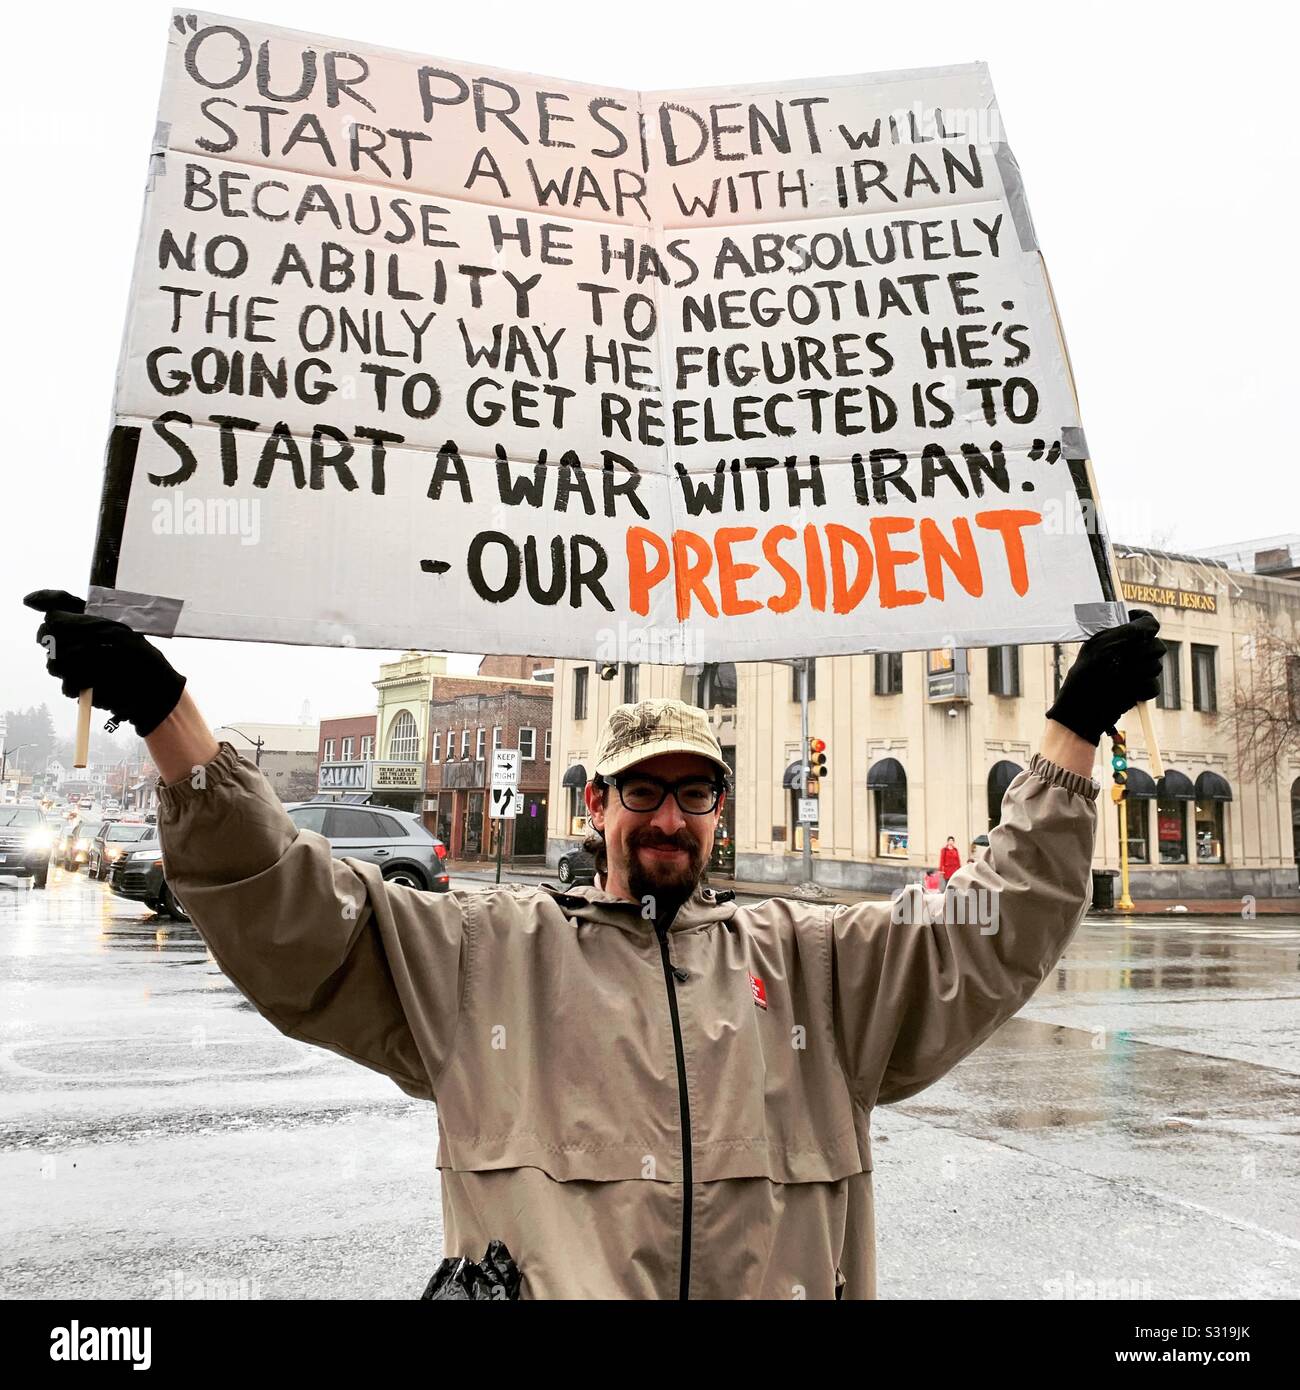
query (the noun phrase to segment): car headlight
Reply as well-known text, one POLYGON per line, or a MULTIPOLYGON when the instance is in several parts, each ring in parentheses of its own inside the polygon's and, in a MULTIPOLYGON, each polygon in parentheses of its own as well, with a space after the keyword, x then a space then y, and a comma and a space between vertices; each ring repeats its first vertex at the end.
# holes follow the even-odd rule
POLYGON ((160 851, 149 850, 132 852, 129 857, 132 862, 136 862, 153 861, 161 864, 162 858, 160 851))
POLYGON ((38 849, 51 848, 53 841, 53 833, 45 828, 34 832, 29 836, 28 843, 30 847, 38 849))

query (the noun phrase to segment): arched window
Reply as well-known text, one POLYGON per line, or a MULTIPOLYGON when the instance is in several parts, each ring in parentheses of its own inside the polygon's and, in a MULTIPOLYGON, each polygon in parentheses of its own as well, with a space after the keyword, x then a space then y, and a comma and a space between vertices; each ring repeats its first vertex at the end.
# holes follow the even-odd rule
POLYGON ((907 777, 901 763, 892 758, 884 758, 873 764, 868 773, 867 782, 874 806, 877 841, 877 856, 882 857, 907 859, 908 852, 907 777))
POLYGON ((1002 800, 1013 779, 1023 770, 1020 766, 1008 760, 1003 760, 996 763, 988 772, 987 786, 988 829, 992 829, 1000 823, 1002 800))
POLYGON ((1227 781, 1217 773, 1206 770, 1198 776, 1195 783, 1194 822, 1198 863, 1226 863, 1225 805, 1233 799, 1233 793, 1227 781))
POLYGON ((706 710, 717 708, 735 708, 737 699, 737 677, 734 663, 706 663, 699 670, 696 680, 695 703, 706 710))
POLYGON ((391 761, 417 761, 419 740, 417 725, 410 711, 402 710, 396 717, 390 727, 387 756, 391 761))

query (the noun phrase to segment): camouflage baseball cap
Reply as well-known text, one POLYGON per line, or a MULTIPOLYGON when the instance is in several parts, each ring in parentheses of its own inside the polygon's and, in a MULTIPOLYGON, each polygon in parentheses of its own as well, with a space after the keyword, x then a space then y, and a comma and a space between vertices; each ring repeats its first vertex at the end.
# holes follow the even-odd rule
POLYGON ((702 708, 671 699, 652 699, 633 704, 622 704, 612 710, 598 742, 594 770, 597 775, 611 776, 647 759, 661 754, 679 752, 696 753, 712 761, 725 775, 729 771, 717 739, 702 708))

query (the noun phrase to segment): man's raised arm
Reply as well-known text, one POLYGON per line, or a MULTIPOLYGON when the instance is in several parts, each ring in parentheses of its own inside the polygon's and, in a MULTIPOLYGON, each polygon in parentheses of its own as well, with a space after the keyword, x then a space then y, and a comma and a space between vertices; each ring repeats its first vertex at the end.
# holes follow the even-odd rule
POLYGON ((70 697, 92 687, 95 704, 134 724, 161 773, 159 824, 167 883, 189 913, 223 971, 276 1027, 292 1037, 328 1048, 387 1075, 410 1095, 429 1099, 449 1057, 466 979, 471 907, 461 894, 434 896, 385 882, 377 866, 333 858, 326 838, 295 827, 264 776, 228 743, 217 743, 180 677, 152 643, 122 624, 86 615, 82 601, 60 591, 37 591, 24 601, 46 614, 37 636, 48 653, 47 667, 70 697))
POLYGON ((871 903, 835 910, 831 926, 833 977, 832 1005, 844 1069, 856 1098, 866 1107, 907 1098, 942 1076, 1023 1006, 1055 964, 1087 909, 1099 787, 1091 775, 1101 735, 1133 705, 1156 694, 1164 644, 1157 639, 1158 623, 1150 614, 1137 613, 1133 621, 1094 636, 1083 647, 1050 711, 1039 752, 1005 792, 1000 823, 990 831, 988 853, 958 869, 941 895, 909 887, 887 904, 871 903))

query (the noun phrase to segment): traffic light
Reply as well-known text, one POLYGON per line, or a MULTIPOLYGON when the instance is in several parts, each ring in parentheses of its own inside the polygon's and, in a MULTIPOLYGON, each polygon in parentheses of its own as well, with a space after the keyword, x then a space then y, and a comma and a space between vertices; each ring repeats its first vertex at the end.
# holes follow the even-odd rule
POLYGON ((820 779, 828 775, 827 761, 825 751, 827 746, 824 740, 812 737, 809 741, 809 778, 820 779))
POLYGON ((1111 763, 1113 771, 1113 783, 1112 796, 1116 803, 1124 799, 1128 777, 1128 763, 1126 738, 1123 731, 1117 730, 1111 737, 1112 751, 1111 763))

